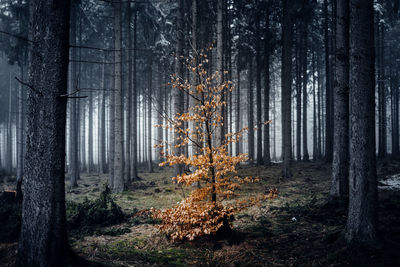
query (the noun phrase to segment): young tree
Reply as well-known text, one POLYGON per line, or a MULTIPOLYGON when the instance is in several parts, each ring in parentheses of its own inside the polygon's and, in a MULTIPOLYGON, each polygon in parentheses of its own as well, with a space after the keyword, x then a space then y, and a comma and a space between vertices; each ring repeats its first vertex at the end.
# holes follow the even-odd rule
POLYGON ((71 260, 68 250, 68 243, 66 227, 65 202, 65 138, 68 64, 69 36, 69 1, 41 0, 30 0, 30 41, 29 88, 27 114, 27 143, 24 186, 21 235, 18 247, 16 266, 67 266, 71 260))
MULTIPOLYGON (((222 227, 231 227, 231 219, 234 213, 256 203, 260 198, 253 197, 230 204, 221 202, 230 199, 235 195, 234 191, 239 188, 241 184, 259 180, 248 177, 243 178, 236 175, 236 165, 246 160, 246 154, 241 154, 231 157, 228 152, 229 144, 238 140, 245 129, 237 133, 227 133, 221 143, 215 142, 213 133, 220 127, 224 127, 221 107, 226 104, 221 95, 231 90, 231 81, 219 82, 221 73, 217 72, 212 75, 208 75, 204 67, 208 60, 205 54, 199 53, 200 62, 197 66, 193 64, 198 60, 192 60, 189 64, 188 68, 194 75, 198 76, 198 83, 194 84, 175 76, 172 81, 173 87, 183 92, 195 100, 194 105, 190 107, 187 113, 177 114, 164 127, 172 128, 176 132, 180 133, 178 140, 174 145, 181 147, 190 143, 198 148, 199 153, 191 156, 178 155, 173 153, 166 156, 166 161, 160 164, 161 166, 182 164, 188 166, 192 173, 181 173, 173 178, 176 182, 189 186, 200 181, 202 186, 192 191, 188 197, 179 202, 177 206, 163 211, 156 211, 155 216, 163 220, 159 229, 170 234, 172 239, 187 239, 191 240, 198 236, 216 233, 222 227), (191 122, 197 126, 193 129, 184 128, 185 122, 191 122)), ((272 198, 276 196, 276 191, 272 189, 268 195, 261 196, 261 199, 272 198)))
POLYGON ((351 244, 358 243, 372 245, 377 242, 377 181, 375 151, 375 70, 374 60, 375 56, 374 47, 374 29, 373 0, 350 0, 350 112, 350 142, 349 207, 347 224, 345 231, 345 235, 347 242, 351 244))

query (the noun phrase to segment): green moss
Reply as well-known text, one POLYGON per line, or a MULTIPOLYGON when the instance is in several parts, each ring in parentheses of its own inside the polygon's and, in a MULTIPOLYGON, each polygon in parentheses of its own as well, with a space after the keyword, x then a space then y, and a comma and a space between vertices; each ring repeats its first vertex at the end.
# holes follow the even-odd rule
POLYGON ((103 245, 98 248, 102 253, 109 257, 124 260, 134 259, 143 262, 152 264, 156 264, 158 266, 186 266, 190 265, 185 261, 189 258, 187 255, 187 251, 183 249, 176 248, 172 248, 155 250, 142 250, 137 248, 138 244, 136 240, 124 240, 122 241, 113 242, 108 245, 103 245))
POLYGON ((109 187, 105 186, 104 190, 103 190, 98 198, 94 200, 85 199, 84 203, 79 203, 68 201, 66 206, 67 222, 69 229, 73 230, 77 230, 82 233, 91 234, 95 232, 95 227, 104 226, 108 226, 123 222, 126 218, 126 216, 122 211, 120 207, 115 203, 111 196, 109 187))

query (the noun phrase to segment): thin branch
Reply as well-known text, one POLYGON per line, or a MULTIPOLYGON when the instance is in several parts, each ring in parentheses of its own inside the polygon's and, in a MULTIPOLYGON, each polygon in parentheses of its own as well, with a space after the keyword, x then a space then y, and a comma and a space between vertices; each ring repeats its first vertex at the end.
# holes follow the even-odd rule
POLYGON ((43 96, 43 93, 42 93, 34 88, 33 86, 20 80, 19 78, 15 77, 14 77, 18 82, 25 86, 27 86, 27 87, 41 96, 43 96))
POLYGON ((0 33, 16 38, 30 43, 35 43, 35 42, 24 37, 17 35, 1 30, 0 29, 0 33))

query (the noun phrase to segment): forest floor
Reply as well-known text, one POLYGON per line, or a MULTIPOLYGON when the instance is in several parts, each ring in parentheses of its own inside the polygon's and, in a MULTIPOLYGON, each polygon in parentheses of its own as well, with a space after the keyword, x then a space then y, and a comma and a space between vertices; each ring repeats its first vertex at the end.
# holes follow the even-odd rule
MULTIPOLYGON (((341 266, 345 265, 390 266, 400 266, 400 191, 384 185, 385 180, 390 180, 392 175, 400 173, 400 162, 390 160, 378 163, 378 173, 380 182, 379 199, 379 227, 381 239, 380 245, 373 251, 348 249, 340 237, 345 225, 347 213, 345 207, 327 204, 327 199, 330 182, 330 165, 310 162, 293 164, 293 178, 280 181, 281 167, 278 163, 268 167, 240 167, 239 174, 243 176, 257 176, 261 179, 260 183, 243 186, 239 192, 242 197, 259 193, 265 193, 272 188, 277 188, 279 192, 276 199, 266 201, 235 216, 234 231, 228 236, 216 238, 206 237, 189 242, 173 242, 157 230, 158 222, 151 217, 148 211, 151 207, 160 209, 172 207, 190 192, 190 188, 183 188, 171 182, 172 171, 168 169, 157 170, 153 173, 140 173, 141 181, 134 182, 127 192, 112 195, 112 199, 121 207, 125 218, 106 225, 102 224, 83 228, 74 228, 69 231, 71 248, 80 256, 91 263, 87 265, 100 266, 341 266)), ((12 266, 15 259, 18 233, 19 208, 18 204, 7 210, 1 202, 0 205, 0 266, 12 266)), ((76 203, 89 203, 86 199, 93 200, 98 199, 107 180, 107 175, 83 174, 79 183, 79 187, 72 190, 67 189, 67 216, 77 216, 74 210, 76 203)), ((0 183, 0 192, 12 187, 12 179, 0 183)))

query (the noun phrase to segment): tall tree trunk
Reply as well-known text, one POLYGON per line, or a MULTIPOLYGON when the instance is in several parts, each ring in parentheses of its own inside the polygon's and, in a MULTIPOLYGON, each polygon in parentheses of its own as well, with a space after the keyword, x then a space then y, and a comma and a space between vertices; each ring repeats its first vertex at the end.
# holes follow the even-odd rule
POLYGON ((325 124, 325 162, 332 162, 333 152, 333 130, 332 115, 333 117, 332 110, 332 101, 331 97, 332 93, 331 78, 331 67, 330 52, 330 48, 329 25, 328 2, 328 0, 324 0, 324 31, 325 53, 325 58, 326 80, 326 103, 325 108, 326 112, 325 119, 326 123, 325 124))
POLYGON ((148 142, 147 146, 148 152, 148 172, 151 173, 153 172, 152 153, 152 101, 152 96, 153 86, 152 79, 153 69, 152 71, 153 65, 153 56, 151 51, 148 57, 148 119, 147 123, 148 127, 148 133, 147 138, 148 142))
POLYGON ((128 56, 127 93, 127 104, 126 129, 125 152, 125 178, 126 184, 131 184, 131 157, 132 151, 131 153, 132 147, 131 143, 132 137, 132 125, 133 119, 131 115, 132 113, 132 88, 133 90, 132 81, 132 74, 133 70, 132 61, 132 46, 131 29, 132 13, 131 4, 129 1, 127 4, 126 23, 126 27, 128 43, 128 56))
POLYGON ((12 145, 12 116, 13 110, 12 106, 13 106, 12 102, 12 98, 13 92, 12 94, 12 89, 11 70, 9 73, 9 81, 8 110, 7 131, 7 151, 6 155, 7 163, 6 168, 9 173, 13 172, 12 171, 13 152, 12 145))
MULTIPOLYGON (((223 22, 223 12, 224 0, 217 0, 217 70, 219 74, 217 83, 220 85, 224 82, 224 78, 223 57, 224 53, 223 22)), ((223 125, 217 129, 217 136, 216 140, 217 142, 217 146, 221 145, 224 141, 225 137, 225 123, 226 125, 225 117, 226 107, 224 104, 220 109, 222 120, 223 125)), ((224 90, 221 94, 221 101, 225 101, 226 95, 225 96, 226 91, 224 90)))
MULTIPOLYGON (((81 149, 81 168, 80 168, 83 172, 86 171, 87 167, 86 154, 87 154, 86 149, 86 100, 84 99, 83 98, 80 102, 81 107, 80 108, 80 117, 81 126, 80 124, 81 135, 80 137, 81 141, 80 145, 81 149)), ((79 82, 78 85, 79 87, 79 82)))
POLYGON ((249 53, 248 66, 248 84, 249 82, 248 93, 248 125, 249 128, 248 133, 248 155, 250 163, 253 163, 254 159, 254 107, 253 86, 253 57, 252 52, 249 53))
MULTIPOLYGON (((106 91, 107 89, 105 85, 106 84, 105 73, 105 64, 102 64, 102 81, 101 90, 102 88, 101 96, 101 100, 100 115, 100 156, 101 156, 99 160, 100 162, 100 172, 104 174, 105 173, 107 173, 106 154, 106 103, 105 105, 106 99, 106 91)), ((104 62, 106 58, 104 55, 104 62)))
POLYGON ((292 0, 283 0, 282 43, 283 41, 282 54, 282 65, 281 63, 282 71, 281 70, 282 76, 281 82, 282 90, 281 104, 282 112, 282 149, 283 167, 282 174, 284 178, 289 178, 291 175, 290 167, 291 157, 291 148, 292 144, 291 137, 291 96, 292 74, 292 29, 293 25, 292 24, 291 12, 292 0))
POLYGON ((301 116, 301 107, 302 103, 301 100, 302 82, 301 75, 302 63, 301 65, 302 57, 302 52, 303 48, 301 44, 301 40, 300 31, 299 32, 300 25, 298 23, 296 31, 296 42, 297 40, 296 49, 296 103, 296 151, 297 161, 301 161, 301 123, 302 125, 301 116))
MULTIPOLYGON (((88 93, 88 157, 87 172, 89 173, 93 172, 94 168, 93 157, 93 145, 94 141, 93 136, 93 115, 94 111, 93 104, 93 92, 90 90, 88 93)), ((89 74, 89 79, 93 79, 93 69, 90 69, 89 74)))
POLYGON ((307 24, 302 26, 304 27, 303 31, 303 49, 302 54, 303 58, 302 62, 303 82, 302 80, 303 88, 303 142, 303 158, 304 162, 309 160, 308 145, 308 141, 307 120, 307 113, 308 95, 307 91, 308 77, 307 73, 308 59, 308 28, 307 24))
POLYGON ((350 162, 349 185, 350 189, 349 200, 349 209, 347 223, 345 231, 345 237, 348 243, 353 244, 361 243, 369 245, 377 243, 377 181, 375 151, 375 101, 374 97, 375 93, 374 38, 374 31, 373 0, 350 0, 350 108, 350 121, 351 125, 350 138, 350 162))
MULTIPOLYGON (((70 187, 77 187, 77 181, 79 178, 79 160, 78 156, 79 152, 78 142, 79 136, 78 127, 79 119, 77 110, 78 106, 77 99, 71 99, 69 107, 70 107, 70 131, 69 135, 70 155, 69 169, 70 173, 70 187)), ((77 33, 77 27, 76 23, 77 19, 78 5, 77 1, 71 1, 70 28, 70 41, 71 45, 76 45, 77 33)), ((70 62, 70 93, 76 92, 78 88, 77 77, 77 67, 76 62, 70 62)), ((73 48, 71 50, 71 59, 77 59, 77 50, 73 48)))
POLYGON ((392 68, 391 85, 392 109, 392 156, 397 159, 400 155, 399 146, 399 90, 398 85, 399 87, 398 78, 398 73, 397 68, 392 68))
POLYGON ((336 49, 335 53, 336 57, 336 67, 334 87, 334 125, 334 145, 332 171, 332 182, 330 192, 330 198, 344 200, 348 197, 349 147, 348 148, 349 141, 349 62, 349 4, 347 0, 338 0, 336 5, 337 9, 336 28, 336 49))
MULTIPOLYGON (((240 103, 241 103, 240 99, 241 79, 241 71, 238 67, 237 72, 237 79, 236 98, 236 117, 235 128, 235 132, 239 132, 240 130, 240 121, 241 113, 240 111, 241 107, 240 103)), ((235 145, 235 150, 236 156, 240 154, 242 151, 241 146, 243 142, 242 138, 239 138, 235 145)), ((240 59, 240 52, 239 50, 239 56, 238 56, 240 59)))
MULTIPOLYGON (((184 9, 184 0, 178 0, 177 21, 177 31, 176 29, 177 36, 176 49, 175 72, 176 76, 181 79, 183 78, 183 66, 181 60, 181 56, 183 56, 183 46, 184 38, 183 34, 184 26, 184 12, 183 7, 184 9)), ((184 111, 183 106, 184 108, 184 98, 183 91, 176 88, 174 91, 174 114, 182 114, 184 111)), ((175 132, 174 139, 174 154, 177 156, 182 155, 183 151, 181 147, 175 146, 180 143, 179 139, 181 134, 175 132)), ((181 174, 183 171, 183 167, 180 163, 174 166, 174 171, 175 175, 181 174)))
POLYGON ((115 134, 114 169, 114 173, 113 192, 120 192, 124 191, 125 186, 124 186, 123 151, 123 116, 122 87, 122 75, 121 71, 122 67, 122 54, 121 39, 122 35, 121 28, 121 1, 119 0, 114 2, 114 31, 115 37, 114 41, 115 43, 115 87, 114 91, 115 103, 114 117, 115 115, 114 130, 115 134))
POLYGON ((313 82, 312 86, 313 92, 313 161, 316 161, 318 157, 318 153, 317 132, 318 125, 317 124, 317 109, 316 90, 316 74, 315 76, 316 69, 316 65, 315 48, 313 45, 312 58, 312 76, 313 82))
MULTIPOLYGON (((265 64, 264 79, 264 121, 269 121, 270 119, 269 115, 270 105, 270 48, 269 41, 270 43, 269 25, 270 13, 269 6, 267 8, 267 14, 265 19, 266 21, 266 33, 264 43, 264 55, 265 59, 264 66, 265 64)), ((263 156, 264 164, 268 165, 271 163, 270 148, 270 124, 268 123, 262 126, 264 130, 263 139, 263 156)))
POLYGON ((132 117, 132 128, 133 126, 132 135, 132 155, 131 176, 131 180, 137 180, 138 178, 137 164, 138 160, 138 142, 137 138, 138 126, 138 115, 137 108, 138 94, 136 70, 137 46, 137 16, 136 3, 135 5, 133 23, 134 30, 133 31, 133 49, 134 47, 133 54, 132 70, 133 72, 132 83, 133 97, 132 95, 133 100, 132 117))
MULTIPOLYGON (((23 170, 24 160, 23 162, 24 154, 24 147, 25 141, 24 143, 25 118, 24 113, 25 115, 25 92, 24 88, 21 83, 19 87, 18 96, 18 116, 17 139, 17 190, 17 194, 22 194, 21 188, 23 176, 23 170)), ((20 79, 24 81, 24 66, 25 62, 20 62, 20 79)), ((0 152, 1 154, 1 149, 0 152)))
POLYGON ((260 8, 257 13, 256 22, 256 109, 257 107, 256 116, 257 141, 256 149, 257 151, 257 158, 256 162, 258 166, 263 164, 263 160, 262 147, 263 149, 262 140, 262 108, 261 101, 262 103, 261 94, 261 51, 260 44, 261 40, 260 33, 260 8))
MULTIPOLYGON (((158 80, 158 84, 157 95, 158 93, 157 102, 157 108, 159 113, 157 117, 157 124, 162 126, 163 122, 163 117, 162 115, 165 107, 164 106, 164 89, 162 84, 163 84, 164 73, 161 69, 161 63, 157 63, 158 76, 157 74, 158 80)), ((156 160, 158 165, 160 163, 163 161, 162 153, 164 148, 161 147, 157 149, 156 160)), ((158 126, 157 131, 157 144, 163 141, 163 128, 158 126)))
POLYGON ((379 132, 378 139, 379 137, 378 156, 380 159, 386 157, 387 151, 387 147, 386 124, 386 91, 385 87, 384 56, 384 23, 380 21, 380 17, 378 14, 377 29, 378 33, 377 34, 378 38, 377 42, 378 56, 377 54, 378 60, 378 104, 379 128, 379 132))
POLYGON ((68 241, 66 227, 65 200, 65 152, 66 104, 68 99, 62 96, 67 94, 68 64, 69 34, 69 1, 39 0, 31 0, 30 5, 30 37, 33 42, 30 50, 29 83, 35 90, 29 90, 27 112, 27 147, 24 186, 24 193, 22 213, 22 224, 16 266, 67 266, 72 261, 68 251, 68 241))
POLYGON ((317 88, 318 90, 317 97, 318 101, 317 110, 318 112, 317 117, 318 131, 317 136, 318 134, 317 143, 317 158, 320 159, 322 154, 322 125, 323 125, 321 117, 322 117, 322 104, 321 106, 322 100, 322 95, 321 91, 322 85, 321 86, 322 80, 322 69, 320 55, 320 51, 317 47, 316 55, 317 53, 317 69, 318 75, 317 80, 318 84, 317 88))

